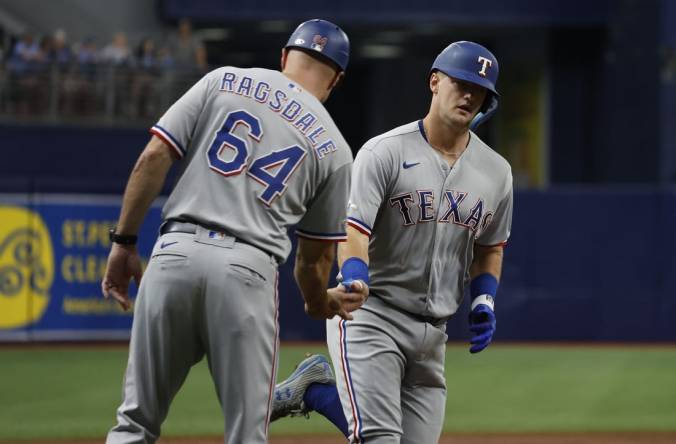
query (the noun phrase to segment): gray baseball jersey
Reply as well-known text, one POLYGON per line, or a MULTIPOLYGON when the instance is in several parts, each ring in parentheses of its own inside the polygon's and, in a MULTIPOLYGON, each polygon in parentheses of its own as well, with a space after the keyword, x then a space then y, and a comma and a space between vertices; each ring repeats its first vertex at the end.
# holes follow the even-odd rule
POLYGON ((255 68, 247 69, 224 67, 207 74, 167 111, 151 131, 172 147, 183 158, 184 170, 163 209, 163 217, 192 220, 208 226, 221 227, 236 237, 275 255, 282 261, 288 256, 291 247, 286 228, 298 223, 297 235, 311 238, 334 240, 344 239, 344 208, 340 208, 349 187, 351 150, 322 104, 312 95, 277 71, 255 68))
POLYGON ((337 386, 350 431, 350 442, 430 444, 438 442, 443 424, 446 391, 444 373, 446 319, 456 311, 462 299, 475 244, 490 245, 504 244, 510 235, 512 208, 512 178, 509 164, 471 132, 468 147, 452 167, 427 142, 423 126, 421 121, 404 125, 367 142, 358 153, 354 163, 347 224, 370 236, 369 251, 370 297, 350 322, 337 318, 327 321, 327 341, 336 372, 337 386))
POLYGON ((451 169, 441 155, 427 144, 421 120, 397 128, 367 142, 355 158, 347 223, 370 236, 369 253, 370 292, 410 313, 437 318, 444 318, 454 314, 462 300, 475 242, 482 245, 505 244, 510 234, 512 210, 512 179, 510 165, 472 133, 466 150, 451 169))
POLYGON ((267 443, 267 428, 277 365, 278 333, 277 264, 285 260, 291 250, 286 228, 297 223, 297 234, 312 239, 337 240, 345 237, 344 223, 353 154, 320 101, 279 72, 262 69, 241 69, 227 66, 207 74, 168 110, 151 132, 168 144, 182 160, 183 171, 163 210, 164 218, 190 222, 169 224, 156 243, 136 300, 129 356, 124 385, 124 399, 117 413, 117 425, 109 432, 106 443, 156 442, 171 401, 193 365, 206 355, 224 413, 226 443, 267 443))

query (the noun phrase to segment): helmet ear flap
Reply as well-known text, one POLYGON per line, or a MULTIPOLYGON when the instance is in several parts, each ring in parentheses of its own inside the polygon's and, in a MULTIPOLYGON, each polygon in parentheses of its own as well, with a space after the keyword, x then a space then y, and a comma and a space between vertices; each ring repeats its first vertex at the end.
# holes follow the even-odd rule
POLYGON ((483 103, 480 109, 480 112, 486 113, 489 111, 497 109, 498 104, 498 100, 496 96, 493 94, 489 92, 487 97, 485 98, 483 103))
POLYGON ((490 118, 497 110, 498 106, 498 100, 495 95, 491 94, 491 96, 486 98, 478 114, 475 116, 470 124, 470 128, 473 132, 480 125, 490 118))

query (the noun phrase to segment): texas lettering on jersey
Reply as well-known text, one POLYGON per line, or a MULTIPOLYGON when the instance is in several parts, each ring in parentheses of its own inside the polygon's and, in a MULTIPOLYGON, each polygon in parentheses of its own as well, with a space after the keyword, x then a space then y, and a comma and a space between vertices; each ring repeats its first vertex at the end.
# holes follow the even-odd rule
MULTIPOLYGON (((220 91, 239 95, 250 98, 260 103, 267 103, 270 109, 276 112, 309 140, 319 159, 323 159, 328 154, 335 152, 337 148, 332 139, 320 140, 326 130, 317 117, 311 112, 304 110, 301 103, 293 99, 289 100, 289 95, 282 89, 272 89, 268 83, 245 76, 240 77, 232 72, 226 71, 223 75, 220 85, 220 91)), ((289 89, 299 89, 295 84, 289 83, 289 89)))
POLYGON ((443 194, 443 212, 436 212, 434 192, 429 190, 418 190, 414 192, 403 193, 389 198, 389 205, 399 211, 404 226, 411 226, 419 223, 435 221, 439 223, 451 223, 471 229, 475 233, 479 230, 483 230, 490 222, 493 216, 494 211, 484 211, 484 201, 480 198, 476 199, 473 205, 469 205, 468 193, 463 191, 445 190, 443 194), (437 219, 434 214, 440 215, 437 219))

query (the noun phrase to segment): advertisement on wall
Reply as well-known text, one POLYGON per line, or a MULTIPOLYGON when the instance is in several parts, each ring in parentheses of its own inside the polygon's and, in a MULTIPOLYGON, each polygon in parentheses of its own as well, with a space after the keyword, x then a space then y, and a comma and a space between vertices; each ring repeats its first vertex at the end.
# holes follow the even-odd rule
MULTIPOLYGON (((107 230, 114 226, 119 215, 121 199, 117 197, 79 196, 0 195, 0 341, 127 339, 132 320, 132 310, 125 311, 111 299, 103 299, 100 287, 110 247, 107 230)), ((139 253, 146 263, 154 243, 160 222, 161 203, 156 203, 150 210, 139 233, 139 253)), ((130 296, 134 299, 136 295, 136 284, 130 284, 130 296)))

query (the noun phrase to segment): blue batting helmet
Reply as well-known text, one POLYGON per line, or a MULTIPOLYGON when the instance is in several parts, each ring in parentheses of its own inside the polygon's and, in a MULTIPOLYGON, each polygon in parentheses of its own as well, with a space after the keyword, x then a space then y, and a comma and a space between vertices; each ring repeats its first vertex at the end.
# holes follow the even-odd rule
POLYGON ((499 96, 495 86, 497 82, 499 71, 498 61, 492 53, 484 47, 476 43, 465 41, 459 41, 451 44, 444 49, 437 57, 432 66, 432 71, 438 70, 451 77, 479 85, 485 88, 497 96, 499 96))
POLYGON ((285 47, 286 48, 298 48, 312 54, 315 54, 335 65, 341 71, 345 71, 348 64, 350 46, 348 37, 342 29, 331 22, 319 19, 313 19, 300 24, 291 35, 285 47))
POLYGON ((496 89, 499 71, 499 66, 496 57, 486 48, 476 43, 467 41, 459 41, 449 45, 439 54, 432 65, 431 72, 440 71, 451 77, 462 80, 484 87, 490 92, 482 107, 482 113, 491 110, 491 115, 497 107, 499 94, 496 89))

